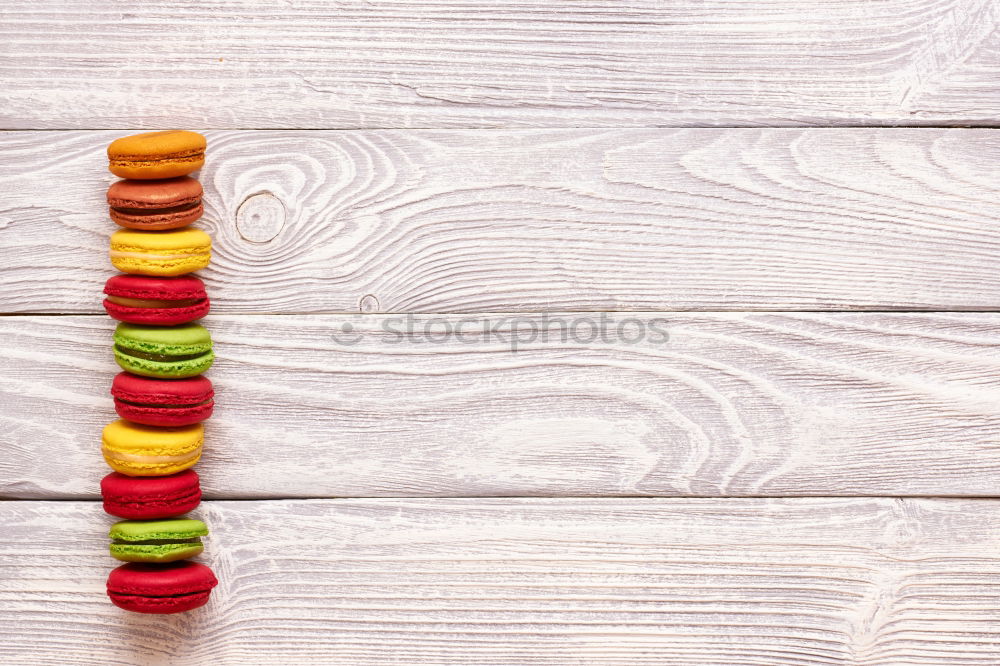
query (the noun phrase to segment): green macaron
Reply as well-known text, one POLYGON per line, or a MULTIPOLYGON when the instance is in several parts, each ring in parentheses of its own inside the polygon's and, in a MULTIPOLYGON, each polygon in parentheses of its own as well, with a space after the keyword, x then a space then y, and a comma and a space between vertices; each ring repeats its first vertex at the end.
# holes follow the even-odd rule
POLYGON ((111 539, 110 554, 118 560, 129 562, 168 562, 189 558, 201 553, 204 549, 200 537, 208 534, 208 529, 203 521, 191 519, 163 519, 144 521, 120 521, 112 526, 109 533, 111 539))
POLYGON ((209 368, 214 359, 210 334, 203 326, 193 324, 171 327, 151 326, 119 323, 114 334, 114 351, 116 361, 121 368, 131 373, 144 376, 162 378, 180 378, 196 376, 209 368))

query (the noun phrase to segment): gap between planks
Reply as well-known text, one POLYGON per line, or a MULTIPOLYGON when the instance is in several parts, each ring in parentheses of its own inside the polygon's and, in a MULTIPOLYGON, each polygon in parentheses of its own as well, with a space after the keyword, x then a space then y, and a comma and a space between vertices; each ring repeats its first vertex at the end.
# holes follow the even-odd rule
MULTIPOLYGON (((219 496, 202 499, 200 504, 208 504, 216 502, 248 502, 355 501, 401 501, 405 500, 458 501, 547 500, 571 501, 576 500, 634 500, 638 501, 745 500, 780 500, 784 501, 837 500, 955 500, 989 502, 1000 501, 1000 495, 951 495, 943 494, 921 495, 822 495, 742 495, 738 494, 711 496, 699 495, 640 495, 636 494, 598 495, 579 494, 569 495, 520 494, 516 495, 453 495, 396 495, 391 497, 370 495, 259 497, 252 498, 219 496)), ((0 503, 25 502, 76 502, 100 505, 103 500, 72 497, 23 498, 0 496, 0 503)))
MULTIPOLYGON (((304 311, 258 312, 250 311, 218 313, 227 317, 306 317, 325 316, 376 317, 407 316, 417 319, 440 317, 468 318, 507 317, 513 318, 520 317, 530 318, 540 315, 568 316, 572 315, 611 314, 646 316, 661 314, 818 314, 940 314, 963 313, 998 314, 1000 310, 992 307, 978 308, 934 309, 893 308, 839 310, 835 309, 798 309, 786 308, 764 309, 686 308, 647 310, 539 310, 478 312, 425 312, 389 311, 369 312, 355 311, 304 311)), ((77 313, 69 312, 2 312, 0 317, 107 317, 106 313, 94 312, 77 313)))
MULTIPOLYGON (((196 131, 301 132, 332 132, 425 131, 504 132, 526 128, 496 127, 451 128, 436 126, 406 127, 399 126, 374 127, 230 127, 206 129, 202 128, 196 131)), ((950 124, 937 124, 901 123, 888 126, 873 124, 847 124, 806 126, 799 124, 767 124, 766 129, 788 129, 818 131, 888 129, 939 130, 966 129, 989 130, 1000 129, 1000 124, 985 122, 979 124, 962 123, 950 124)), ((12 127, 0 128, 0 132, 33 132, 37 133, 52 132, 133 132, 177 129, 165 126, 152 128, 127 127, 115 128, 110 127, 92 128, 12 127)), ((696 129, 726 130, 731 129, 761 129, 761 124, 746 124, 702 125, 658 125, 654 127, 623 127, 619 129, 681 130, 696 129)), ((582 130, 605 131, 612 128, 599 126, 567 124, 536 129, 559 131, 564 130, 582 130)))

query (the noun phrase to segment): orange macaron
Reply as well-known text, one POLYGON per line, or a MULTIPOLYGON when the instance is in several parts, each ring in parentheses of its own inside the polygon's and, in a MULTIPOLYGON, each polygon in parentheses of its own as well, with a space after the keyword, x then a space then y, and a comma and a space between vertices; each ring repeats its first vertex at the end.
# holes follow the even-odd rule
POLYGON ((207 143, 204 136, 196 132, 181 130, 169 130, 143 133, 117 139, 108 146, 109 170, 121 178, 146 180, 170 178, 187 175, 201 168, 204 163, 204 156, 207 143))

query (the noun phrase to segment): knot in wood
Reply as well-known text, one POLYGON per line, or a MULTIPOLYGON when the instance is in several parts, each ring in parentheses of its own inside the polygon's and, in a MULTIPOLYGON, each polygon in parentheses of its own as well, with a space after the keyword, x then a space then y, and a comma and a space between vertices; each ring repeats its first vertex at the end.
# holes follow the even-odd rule
POLYGON ((244 200, 238 208, 236 215, 236 226, 241 237, 249 242, 258 243, 266 243, 275 238, 281 232, 286 220, 286 210, 281 200, 270 193, 265 192, 252 195, 244 200))
POLYGON ((380 311, 380 305, 376 296, 372 294, 367 294, 360 299, 359 304, 359 310, 363 313, 376 313, 380 311))

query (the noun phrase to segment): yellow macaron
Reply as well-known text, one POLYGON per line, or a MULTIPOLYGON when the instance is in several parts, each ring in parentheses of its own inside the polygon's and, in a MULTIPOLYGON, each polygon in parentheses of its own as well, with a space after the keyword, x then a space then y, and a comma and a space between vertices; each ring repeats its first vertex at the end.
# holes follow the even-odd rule
POLYGON ((160 179, 187 175, 203 167, 207 139, 199 133, 183 130, 170 130, 143 133, 117 139, 110 144, 107 150, 110 171, 119 177, 131 179, 160 179))
POLYGON ((205 267, 209 264, 211 253, 211 237, 203 231, 195 229, 187 229, 164 231, 141 231, 122 229, 111 235, 110 242, 110 259, 115 268, 126 273, 159 276, 172 276, 185 274, 205 267))
POLYGON ((142 425, 119 419, 107 425, 102 433, 102 452, 107 464, 116 471, 129 476, 163 476, 177 473, 195 465, 201 457, 204 437, 204 427, 201 423, 180 427, 155 427, 142 425))

